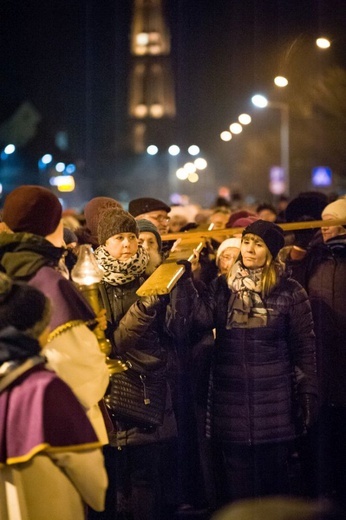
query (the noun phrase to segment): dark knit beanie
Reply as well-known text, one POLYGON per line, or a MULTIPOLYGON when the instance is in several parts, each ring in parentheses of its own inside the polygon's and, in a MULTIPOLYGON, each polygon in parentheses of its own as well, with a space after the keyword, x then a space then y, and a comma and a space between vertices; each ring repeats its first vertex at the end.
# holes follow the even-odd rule
POLYGON ((23 331, 37 339, 42 332, 44 331, 50 320, 50 301, 40 290, 23 282, 13 282, 5 273, 0 273, 0 330, 8 326, 12 326, 19 330, 23 331))
POLYGON ((58 226, 62 216, 62 207, 58 198, 48 189, 40 186, 32 185, 23 185, 10 192, 5 201, 3 211, 3 220, 12 231, 17 232, 27 232, 42 236, 44 237, 54 232, 58 226))
POLYGON ((99 222, 98 227, 98 240, 100 245, 104 245, 107 239, 117 234, 124 233, 134 233, 138 238, 139 230, 136 221, 130 213, 124 210, 115 208, 108 208, 102 212, 102 217, 99 222))
POLYGON ((139 229, 139 232, 150 232, 154 234, 156 238, 158 245, 159 252, 161 252, 162 246, 162 242, 161 237, 156 226, 150 221, 146 219, 140 219, 136 221, 139 229))
POLYGON ((259 219, 253 222, 244 229, 242 236, 243 237, 247 234, 253 234, 259 236, 264 242, 269 250, 271 254, 274 259, 276 258, 281 248, 284 247, 284 234, 282 229, 277 225, 271 222, 259 219))
POLYGON ((170 207, 162 201, 157 199, 151 198, 138 198, 130 201, 128 211, 133 217, 137 217, 139 215, 147 213, 154 211, 162 210, 168 213, 172 210, 170 207))
POLYGON ((66 227, 64 227, 63 232, 63 238, 66 245, 70 244, 74 242, 78 243, 78 238, 76 234, 70 229, 66 227))
POLYGON ((84 211, 84 215, 87 227, 90 231, 93 237, 97 237, 98 231, 98 225, 100 218, 100 214, 105 210, 109 208, 115 208, 122 209, 121 204, 113 198, 100 196, 92 199, 85 205, 84 211))

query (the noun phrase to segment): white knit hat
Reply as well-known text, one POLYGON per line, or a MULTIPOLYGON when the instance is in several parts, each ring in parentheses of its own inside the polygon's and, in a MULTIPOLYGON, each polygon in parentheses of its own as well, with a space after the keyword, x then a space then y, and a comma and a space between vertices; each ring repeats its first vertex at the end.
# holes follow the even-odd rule
POLYGON ((334 217, 336 218, 334 219, 345 219, 346 221, 346 198, 341 198, 327 205, 323 210, 322 214, 322 218, 326 215, 330 215, 334 217))
POLYGON ((232 247, 240 248, 241 242, 241 238, 238 238, 235 237, 224 240, 217 249, 216 260, 218 261, 220 256, 225 249, 232 247))

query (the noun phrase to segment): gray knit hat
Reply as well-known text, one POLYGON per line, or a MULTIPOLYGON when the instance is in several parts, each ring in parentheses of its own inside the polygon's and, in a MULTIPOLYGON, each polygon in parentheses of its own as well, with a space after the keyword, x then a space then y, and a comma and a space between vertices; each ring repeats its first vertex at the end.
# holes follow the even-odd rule
POLYGON ((162 242, 161 237, 156 226, 150 221, 146 219, 140 219, 136 221, 139 229, 139 232, 150 232, 154 234, 156 238, 158 244, 159 252, 161 252, 162 246, 162 242))
POLYGON ((104 245, 108 238, 120 233, 134 233, 138 238, 139 232, 138 226, 136 221, 132 215, 126 211, 118 208, 108 208, 102 212, 102 217, 98 224, 98 240, 100 245, 104 245))

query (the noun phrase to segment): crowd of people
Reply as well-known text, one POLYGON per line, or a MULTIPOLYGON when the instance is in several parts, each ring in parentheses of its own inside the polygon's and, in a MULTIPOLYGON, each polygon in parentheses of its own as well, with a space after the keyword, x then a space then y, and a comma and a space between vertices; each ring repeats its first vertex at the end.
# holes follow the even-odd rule
POLYGON ((341 517, 346 513, 346 310, 344 297, 346 280, 346 196, 329 198, 320 192, 305 192, 276 206, 266 202, 250 208, 218 199, 212 208, 176 207, 148 196, 131 200, 126 210, 117 200, 102 195, 88 200, 81 213, 64 209, 52 191, 40 186, 24 185, 7 194, 1 211, 0 236, 0 519, 43 520, 51 519, 168 520, 189 516, 195 518, 236 518, 237 504, 255 504, 254 514, 267 508, 267 499, 277 497, 283 508, 298 507, 311 511, 311 518, 341 517), (82 244, 89 244, 102 281, 98 284, 97 309, 86 299, 74 280, 73 272, 82 244), (141 286, 165 265, 180 273, 170 291, 158 289, 139 297, 141 286), (189 259, 176 257, 184 238, 195 231, 206 231, 202 248, 192 250, 189 259), (101 351, 99 337, 106 337, 110 352, 101 351), (324 225, 312 227, 304 223, 325 220, 324 225))

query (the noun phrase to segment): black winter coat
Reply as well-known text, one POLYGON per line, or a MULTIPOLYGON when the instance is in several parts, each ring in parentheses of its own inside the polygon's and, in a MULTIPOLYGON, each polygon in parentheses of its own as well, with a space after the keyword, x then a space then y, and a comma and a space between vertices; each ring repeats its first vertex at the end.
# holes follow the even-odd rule
POLYGON ((297 269, 301 273, 304 268, 304 282, 311 304, 315 327, 317 351, 317 370, 321 403, 332 404, 346 406, 346 281, 346 235, 342 235, 333 238, 310 249, 304 261, 298 266, 294 263, 289 263, 292 270, 292 276, 296 277, 297 269))
MULTIPOLYGON (((225 278, 220 275, 210 286, 206 297, 200 298, 194 295, 191 320, 191 328, 203 330, 215 328, 216 335, 210 407, 211 435, 219 441, 251 445, 262 443, 289 441, 295 437, 295 417, 297 406, 296 394, 308 393, 317 394, 316 371, 315 342, 310 304, 305 291, 296 281, 283 277, 264 302, 268 315, 267 327, 259 328, 226 328, 229 300, 233 297, 225 278)), ((179 301, 177 313, 183 311, 178 288, 174 297, 179 301)))
MULTIPOLYGON (((143 280, 139 278, 124 285, 113 285, 103 282, 101 289, 103 304, 107 310, 107 318, 109 322, 107 334, 112 343, 113 356, 120 355, 135 349, 160 359, 164 367, 167 361, 167 353, 164 347, 165 323, 165 305, 161 300, 157 300, 151 304, 147 301, 147 304, 142 303, 136 293, 143 280)), ((176 423, 171 400, 171 393, 167 381, 167 397, 163 425, 155 429, 138 427, 133 424, 127 424, 117 421, 117 430, 111 440, 112 444, 118 446, 146 444, 160 441, 174 437, 177 433, 176 423)))

